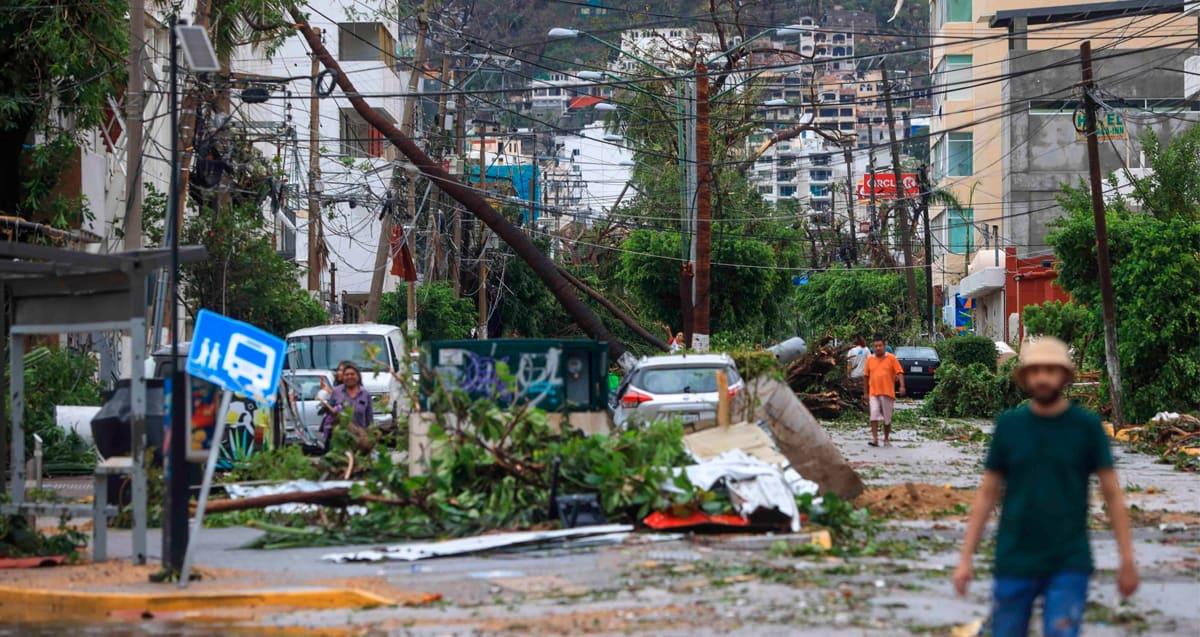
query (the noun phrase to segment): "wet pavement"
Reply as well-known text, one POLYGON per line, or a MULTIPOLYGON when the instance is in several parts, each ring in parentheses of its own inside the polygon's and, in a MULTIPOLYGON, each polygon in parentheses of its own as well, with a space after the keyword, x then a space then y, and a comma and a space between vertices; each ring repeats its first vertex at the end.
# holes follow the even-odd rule
MULTIPOLYGON (((210 568, 246 570, 301 580, 382 581, 398 590, 439 593, 442 601, 420 606, 277 613, 265 610, 221 625, 181 623, 171 616, 87 625, 0 629, 0 636, 73 634, 81 636, 253 634, 326 635, 542 635, 574 634, 645 635, 946 635, 959 625, 986 617, 990 589, 986 554, 976 559, 979 576, 966 599, 954 596, 949 579, 963 527, 960 515, 935 519, 889 521, 880 539, 889 543, 889 556, 844 558, 802 555, 800 537, 735 535, 687 537, 669 542, 568 551, 546 550, 401 563, 330 565, 319 557, 336 549, 317 548, 267 552, 235 549, 258 532, 242 528, 205 530, 198 562, 210 568)), ((1152 515, 1143 515, 1134 537, 1144 585, 1136 597, 1124 605, 1115 598, 1116 549, 1110 533, 1097 523, 1092 536, 1097 565, 1087 615, 1087 635, 1195 635, 1200 619, 1200 525, 1160 525, 1152 515)), ((865 423, 827 423, 830 433, 872 487, 914 482, 970 487, 976 482, 986 439, 958 435, 966 424, 987 432, 986 422, 915 422, 898 425, 891 448, 868 447, 865 423)), ((1145 456, 1118 449, 1117 465, 1131 502, 1146 511, 1200 512, 1200 476, 1178 472, 1145 456)), ((111 555, 122 555, 128 534, 113 532, 111 555)))

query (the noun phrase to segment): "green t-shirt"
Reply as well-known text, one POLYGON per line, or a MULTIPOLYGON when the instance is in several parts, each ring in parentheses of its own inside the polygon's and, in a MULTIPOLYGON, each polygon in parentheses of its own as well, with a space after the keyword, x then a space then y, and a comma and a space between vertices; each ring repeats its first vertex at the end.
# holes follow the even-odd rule
POLYGON ((1073 403, 1065 412, 1051 419, 1035 415, 1026 404, 998 416, 985 468, 1003 474, 1005 485, 996 544, 995 575, 1017 577, 1038 577, 1065 571, 1090 573, 1093 567, 1087 533, 1089 480, 1091 473, 1114 466, 1110 446, 1098 415, 1073 403))

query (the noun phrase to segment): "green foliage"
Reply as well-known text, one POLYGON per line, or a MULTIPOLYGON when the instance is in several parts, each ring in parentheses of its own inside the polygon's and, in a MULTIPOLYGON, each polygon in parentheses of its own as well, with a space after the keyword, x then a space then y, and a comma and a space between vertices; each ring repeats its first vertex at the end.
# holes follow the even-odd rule
POLYGON ((727 352, 733 359, 742 378, 747 381, 760 378, 773 378, 782 380, 784 371, 775 356, 769 351, 761 349, 736 349, 727 352))
POLYGON ((298 445, 286 445, 275 449, 263 450, 254 454, 225 474, 224 482, 300 480, 304 479, 316 479, 320 477, 320 472, 298 445))
MULTIPOLYGON (((206 206, 196 214, 187 215, 181 234, 181 243, 203 245, 208 251, 208 259, 182 268, 182 291, 190 313, 206 308, 249 323, 281 336, 295 330, 327 322, 327 314, 321 303, 300 286, 299 281, 302 271, 297 265, 278 254, 272 244, 271 230, 256 199, 249 199, 226 206, 206 206)), ((161 243, 163 235, 162 224, 165 217, 166 198, 151 188, 144 207, 150 241, 161 243)))
MULTIPOLYGON (((1174 137, 1165 148, 1149 137, 1142 140, 1155 176, 1135 180, 1131 198, 1116 197, 1107 207, 1107 221, 1117 319, 1118 352, 1124 389, 1126 418, 1142 422, 1161 410, 1184 411, 1200 404, 1200 303, 1200 258, 1200 191, 1195 170, 1200 159, 1189 155, 1200 141, 1200 129, 1195 128, 1174 137)), ((1095 253, 1095 232, 1087 187, 1066 188, 1059 200, 1067 214, 1047 237, 1059 260, 1059 282, 1089 314, 1089 332, 1101 334, 1101 304, 1095 253)), ((1096 368, 1104 368, 1102 339, 1094 339, 1086 354, 1096 368)), ((1108 392, 1108 375, 1101 375, 1102 387, 1108 392)))
POLYGON ((26 455, 32 458, 34 433, 43 439, 44 462, 49 470, 57 466, 64 470, 87 471, 95 464, 95 455, 90 446, 73 431, 66 431, 56 425, 54 413, 55 405, 86 405, 97 406, 102 403, 101 387, 96 378, 97 363, 91 356, 75 352, 66 348, 40 348, 28 356, 33 362, 27 366, 25 373, 25 417, 26 455))
POLYGON ((1078 303, 1053 300, 1040 305, 1026 306, 1023 311, 1022 319, 1026 333, 1032 336, 1052 336, 1058 338, 1073 348, 1077 366, 1081 366, 1088 348, 1097 335, 1095 331, 1096 326, 1088 309, 1078 303))
MULTIPOLYGON (((417 328, 422 340, 464 339, 469 336, 477 321, 475 302, 469 297, 456 297, 451 282, 435 281, 418 286, 416 292, 417 314, 417 328)), ((407 290, 401 289, 382 295, 380 306, 379 323, 403 326, 407 320, 407 290)))
POLYGON ((828 335, 845 340, 861 335, 868 340, 878 332, 890 341, 901 342, 904 331, 913 319, 905 308, 905 286, 903 277, 895 273, 874 271, 865 269, 832 270, 811 274, 808 284, 795 287, 795 305, 807 329, 807 334, 813 341, 828 335))
POLYGON ((936 384, 925 399, 924 410, 931 415, 950 418, 977 417, 990 419, 1001 411, 1020 402, 1020 395, 1012 380, 1011 371, 996 373, 978 361, 965 366, 943 361, 935 373, 936 384))
POLYGON ((972 335, 963 335, 950 338, 941 342, 938 347, 939 356, 943 365, 948 364, 960 367, 967 367, 974 364, 980 364, 988 370, 994 372, 996 368, 997 352, 995 343, 988 337, 972 335))
POLYGON ((71 563, 78 560, 78 549, 87 545, 88 536, 79 531, 66 525, 66 519, 61 520, 57 534, 44 534, 30 523, 30 519, 22 515, 0 515, 0 557, 7 558, 62 555, 66 555, 71 563))
POLYGON ((81 133, 104 123, 107 101, 124 83, 128 42, 126 14, 127 4, 122 0, 57 3, 34 0, 8 0, 0 11, 0 100, 0 214, 40 217, 59 225, 79 221, 65 215, 80 208, 82 202, 58 199, 50 195, 61 174, 62 163, 81 133), (36 145, 28 145, 33 132, 42 136, 36 145), (64 113, 70 125, 61 125, 56 113, 64 113))

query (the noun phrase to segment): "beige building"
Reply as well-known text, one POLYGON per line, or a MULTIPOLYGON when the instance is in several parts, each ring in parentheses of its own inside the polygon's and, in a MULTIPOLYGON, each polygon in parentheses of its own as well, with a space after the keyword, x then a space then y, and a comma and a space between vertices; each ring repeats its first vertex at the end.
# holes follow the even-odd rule
MULTIPOLYGON (((1007 157, 1031 150, 1023 147, 1038 140, 1040 153, 1075 157, 1087 151, 1084 143, 1070 136, 1047 146, 1044 141, 1008 134, 1013 111, 1052 104, 1055 100, 1069 105, 1078 99, 1078 52, 1081 41, 1090 40, 1097 57, 1112 49, 1153 49, 1197 34, 1196 18, 1179 15, 1145 14, 1162 0, 1103 2, 1084 5, 1060 0, 931 0, 931 30, 934 37, 930 71, 933 75, 930 157, 932 179, 936 187, 953 192, 964 209, 960 212, 935 208, 930 213, 935 258, 934 284, 950 295, 963 277, 975 273, 972 257, 998 243, 1030 255, 1027 237, 1045 235, 1025 230, 1015 235, 1007 223, 1023 213, 1005 199, 1007 157), (1040 81, 1041 100, 1006 103, 1008 75, 1019 57, 1051 50, 1068 57, 1075 70, 1040 81), (1038 23, 1011 24, 1011 29, 990 27, 997 14, 1012 16, 1025 10, 1039 14, 1038 23)), ((973 281, 965 281, 962 287, 975 289, 975 331, 1000 336, 1004 331, 1003 289, 976 288, 973 281)), ((1074 106, 1066 106, 1067 117, 1074 106)))

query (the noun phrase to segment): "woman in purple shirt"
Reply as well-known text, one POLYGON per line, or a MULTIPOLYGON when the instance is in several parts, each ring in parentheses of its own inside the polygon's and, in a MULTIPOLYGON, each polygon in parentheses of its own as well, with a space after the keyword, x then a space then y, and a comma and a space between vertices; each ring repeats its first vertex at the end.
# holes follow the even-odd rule
POLYGON ((361 381, 361 373, 355 364, 348 362, 343 364, 342 383, 332 389, 328 402, 329 407, 322 424, 322 431, 327 449, 340 414, 347 409, 351 410, 351 423, 365 429, 369 427, 373 421, 372 401, 370 395, 363 387, 361 381))

